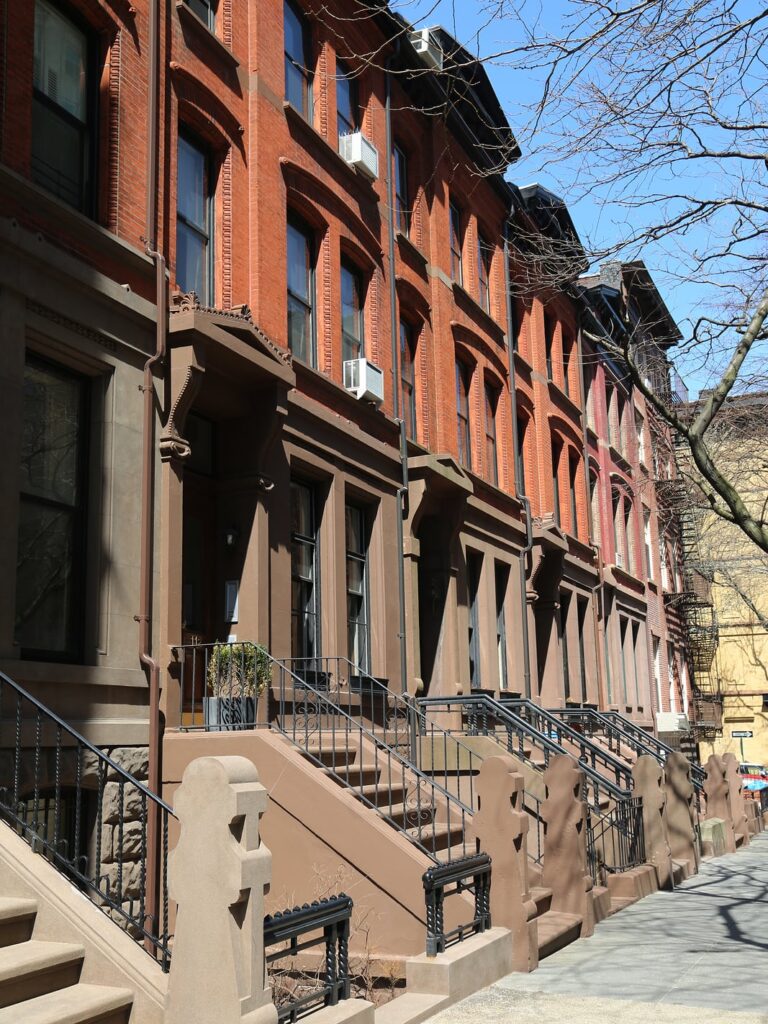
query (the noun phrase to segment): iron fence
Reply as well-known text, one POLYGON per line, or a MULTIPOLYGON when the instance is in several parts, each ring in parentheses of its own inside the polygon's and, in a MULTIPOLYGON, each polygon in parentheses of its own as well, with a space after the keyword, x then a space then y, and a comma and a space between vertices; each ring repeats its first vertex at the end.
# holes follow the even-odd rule
POLYGON ((645 863, 645 851, 642 797, 630 797, 613 805, 609 810, 603 813, 597 813, 591 808, 588 813, 587 842, 587 855, 588 867, 595 885, 605 885, 609 874, 622 873, 645 863))
POLYGON ((469 935, 482 933, 491 927, 490 900, 491 870, 491 858, 486 854, 480 854, 455 861, 451 864, 427 869, 422 878, 425 895, 427 931, 426 953, 430 958, 444 951, 452 942, 461 941, 469 935), (446 931, 444 919, 444 898, 467 891, 474 896, 474 919, 446 931))
POLYGON ((168 827, 174 811, 147 787, 7 676, 0 672, 0 815, 38 852, 47 857, 58 870, 89 895, 94 903, 148 949, 166 972, 171 962, 167 887, 168 827))
POLYGON ((265 917, 264 922, 264 942, 268 967, 311 948, 324 946, 322 968, 313 974, 309 992, 300 992, 301 988, 306 987, 308 972, 295 964, 286 968, 292 984, 281 987, 275 984, 275 970, 271 970, 278 1022, 288 1021, 292 1024, 302 1016, 322 1006, 334 1006, 350 996, 349 953, 350 924, 354 901, 344 893, 265 917))

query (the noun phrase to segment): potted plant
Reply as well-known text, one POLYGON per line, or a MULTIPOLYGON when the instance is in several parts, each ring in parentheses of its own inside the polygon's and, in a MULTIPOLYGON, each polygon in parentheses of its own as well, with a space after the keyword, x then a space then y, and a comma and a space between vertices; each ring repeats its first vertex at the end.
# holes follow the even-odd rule
POLYGON ((255 725, 259 696, 264 692, 271 676, 271 664, 266 648, 255 643, 219 643, 212 647, 206 674, 207 695, 204 699, 204 712, 206 728, 217 730, 236 730, 255 725))

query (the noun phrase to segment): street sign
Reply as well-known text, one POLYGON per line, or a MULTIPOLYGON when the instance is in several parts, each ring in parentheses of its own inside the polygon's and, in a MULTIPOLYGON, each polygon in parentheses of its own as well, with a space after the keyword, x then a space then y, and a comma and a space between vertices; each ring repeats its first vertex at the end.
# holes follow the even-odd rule
POLYGON ((731 734, 733 738, 753 738, 753 731, 749 730, 733 730, 731 734))

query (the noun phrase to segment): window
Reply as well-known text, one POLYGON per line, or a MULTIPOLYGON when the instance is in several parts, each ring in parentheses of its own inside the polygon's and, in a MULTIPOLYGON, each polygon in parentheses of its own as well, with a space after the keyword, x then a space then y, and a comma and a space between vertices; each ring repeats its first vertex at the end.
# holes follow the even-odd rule
POLYGON ((661 642, 659 637, 653 635, 652 639, 654 680, 657 699, 657 710, 662 711, 662 692, 661 669, 661 642))
POLYGON ((571 697, 571 685, 568 646, 568 630, 567 628, 571 597, 569 591, 560 591, 559 619, 559 629, 563 675, 564 697, 567 702, 571 697))
POLYGON ((669 590, 670 577, 667 540, 664 536, 660 536, 659 541, 659 549, 661 564, 661 581, 663 590, 669 590))
POLYGON ((508 689, 508 675, 506 641, 505 612, 505 600, 509 576, 509 567, 501 563, 496 563, 495 570, 496 625, 497 653, 498 658, 499 686, 502 691, 508 689))
POLYGON ((471 377, 471 371, 467 365, 457 359, 456 364, 456 394, 457 416, 458 448, 459 462, 471 470, 471 442, 469 408, 469 400, 471 377))
POLYGON ((310 34, 305 19, 289 0, 284 1, 285 90, 286 99, 302 116, 311 121, 313 112, 312 107, 312 87, 310 34))
POLYGON ((212 212, 210 177, 210 160, 206 151, 188 137, 180 133, 178 140, 177 201, 176 280, 182 292, 195 292, 202 304, 209 304, 212 300, 212 250, 210 235, 212 212))
POLYGON ((24 371, 16 596, 15 639, 21 648, 22 656, 48 660, 76 661, 82 657, 85 568, 83 544, 86 516, 87 381, 65 369, 30 357, 24 371))
MULTIPOLYGON (((316 491, 309 485, 292 480, 290 487, 291 507, 291 553, 292 617, 291 648, 292 657, 312 662, 320 656, 319 540, 317 530, 316 505, 316 491)), ((313 668, 311 664, 306 664, 307 669, 313 668)))
POLYGON ((519 297, 515 297, 511 303, 512 323, 510 327, 513 351, 517 352, 521 350, 521 344, 525 311, 523 303, 519 297))
POLYGON ((637 441, 638 458, 640 463, 645 464, 646 460, 645 434, 644 427, 644 419, 639 413, 635 412, 635 425, 637 441))
POLYGON ((624 565, 624 546, 621 535, 621 528, 624 522, 622 514, 622 502, 621 497, 618 491, 613 491, 612 496, 613 527, 615 559, 615 564, 620 567, 624 565))
POLYGON ((561 523, 560 508, 559 469, 561 450, 559 445, 553 445, 552 450, 553 495, 553 516, 555 522, 559 527, 561 523))
POLYGON ((651 520, 651 515, 650 510, 645 509, 643 512, 644 537, 645 555, 647 576, 650 581, 654 579, 652 547, 651 520))
POLYGON ((573 341, 569 336, 563 335, 563 389, 566 396, 571 397, 570 376, 570 365, 573 349, 573 341))
POLYGON ((587 598, 577 597, 577 604, 578 647, 579 659, 580 685, 580 698, 582 703, 587 703, 588 697, 585 646, 585 634, 588 606, 587 598))
POLYGON ((631 501, 625 499, 624 506, 624 523, 623 536, 625 547, 625 566, 628 572, 635 572, 635 562, 634 555, 635 549, 632 526, 632 506, 631 501))
POLYGON ((215 5, 214 0, 185 0, 186 5, 198 16, 212 32, 215 28, 215 5))
POLYGON ((341 269, 342 327, 342 357, 345 361, 359 358, 364 355, 364 318, 363 314, 364 294, 362 276, 357 269, 342 260, 341 269))
POLYGON ((620 617, 620 649, 622 680, 622 688, 624 704, 628 705, 628 685, 626 659, 626 649, 628 629, 628 619, 625 617, 620 617))
POLYGON ((365 509, 348 503, 345 509, 347 611, 348 637, 348 657, 355 666, 367 674, 370 670, 370 642, 368 576, 368 534, 365 509))
POLYGON ((78 25, 45 0, 35 2, 34 57, 31 146, 31 174, 35 182, 81 212, 92 214, 95 200, 94 176, 95 130, 97 120, 93 39, 78 25))
POLYGON ((489 287, 490 273, 493 251, 491 246, 483 239, 482 235, 478 235, 478 293, 479 303, 485 312, 490 314, 490 291, 489 287))
POLYGON ((404 151, 396 144, 393 151, 395 206, 395 229, 408 238, 410 231, 411 212, 410 208, 408 182, 408 163, 404 151))
POLYGON ((307 226, 297 218, 289 217, 287 231, 287 298, 288 320, 288 345, 294 356, 313 366, 316 365, 314 317, 315 288, 314 281, 314 248, 312 235, 307 226))
POLYGON ((590 473, 589 481, 590 493, 590 501, 592 521, 592 533, 594 542, 600 545, 601 537, 601 523, 600 494, 598 484, 598 478, 596 474, 590 473))
POLYGON ((614 420, 614 399, 615 389, 612 384, 607 384, 605 389, 606 401, 607 439, 610 446, 615 445, 616 435, 614 420))
POLYGON ((578 514, 577 505, 577 478, 579 467, 579 458, 573 455, 569 457, 569 502, 570 530, 572 535, 578 538, 579 534, 578 514))
POLYGON ((415 388, 415 331, 407 322, 400 320, 400 365, 401 387, 401 414, 405 423, 407 437, 415 440, 417 436, 416 403, 415 388))
POLYGON ((451 279, 459 285, 463 285, 462 252, 463 242, 462 219, 461 211, 455 203, 451 203, 449 207, 450 227, 451 273, 451 279))
POLYGON ((482 556, 475 552, 467 552, 468 603, 469 641, 469 666, 470 684, 472 688, 477 688, 481 685, 480 662, 480 637, 478 601, 480 580, 482 565, 482 556))
POLYGON ((517 421, 517 441, 516 464, 516 471, 518 486, 518 493, 522 495, 526 494, 525 469, 525 454, 526 434, 528 423, 527 417, 518 416, 517 421))
POLYGON ((485 421, 486 443, 486 456, 488 477, 494 485, 498 485, 498 475, 496 429, 495 418, 498 400, 498 392, 492 385, 486 382, 485 387, 485 421))
POLYGON ((637 660, 638 649, 639 647, 640 623, 632 621, 632 655, 635 695, 635 707, 639 709, 642 705, 640 693, 640 685, 637 660))
POLYGON ((669 700, 669 705, 670 711, 674 713, 678 711, 676 688, 676 675, 675 652, 673 644, 668 641, 667 648, 668 670, 669 700))
POLYGON ((547 380, 553 381, 553 357, 554 335, 555 326, 552 317, 545 313, 545 359, 547 380))
POLYGON ((342 61, 337 61, 337 79, 336 83, 338 132, 339 139, 346 135, 359 131, 360 125, 360 111, 358 95, 358 84, 350 69, 342 61))

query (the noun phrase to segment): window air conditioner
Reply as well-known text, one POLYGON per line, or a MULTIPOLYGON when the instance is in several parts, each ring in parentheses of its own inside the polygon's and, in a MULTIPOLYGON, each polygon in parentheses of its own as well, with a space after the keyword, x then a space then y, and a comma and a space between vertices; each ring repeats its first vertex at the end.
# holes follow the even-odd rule
POLYGON ((378 176, 378 152, 375 146, 359 131, 339 137, 339 144, 340 155, 349 164, 374 181, 378 176))
POLYGON ((344 387, 355 395, 358 400, 365 400, 380 406, 384 398, 384 386, 383 371, 376 365, 363 358, 344 361, 343 368, 343 375, 344 387))
POLYGON ((617 551, 615 555, 615 564, 622 569, 624 560, 622 552, 617 551))
POLYGON ((438 43, 434 30, 429 28, 413 30, 409 35, 409 41, 423 62, 435 70, 442 71, 444 59, 442 50, 438 43))

